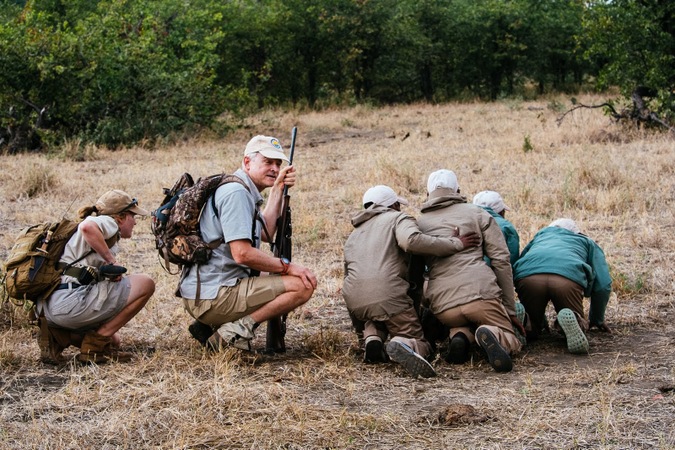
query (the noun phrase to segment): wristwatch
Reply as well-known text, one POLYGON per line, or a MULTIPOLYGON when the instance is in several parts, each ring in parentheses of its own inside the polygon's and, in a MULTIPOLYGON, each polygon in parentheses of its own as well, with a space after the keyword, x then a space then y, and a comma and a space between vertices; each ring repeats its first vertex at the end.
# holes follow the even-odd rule
POLYGON ((283 268, 281 272, 279 273, 282 275, 286 275, 288 272, 291 261, 287 258, 283 257, 279 258, 279 259, 282 264, 283 268))

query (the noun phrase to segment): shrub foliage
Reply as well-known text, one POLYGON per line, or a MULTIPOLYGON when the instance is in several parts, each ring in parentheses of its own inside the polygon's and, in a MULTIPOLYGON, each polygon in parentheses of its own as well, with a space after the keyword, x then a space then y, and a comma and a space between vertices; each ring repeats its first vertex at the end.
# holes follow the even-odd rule
POLYGON ((0 0, 0 148, 10 151, 58 146, 68 139, 110 147, 154 142, 223 124, 222 117, 236 118, 260 107, 286 105, 317 107, 354 102, 385 103, 473 98, 494 99, 531 92, 574 91, 587 79, 598 79, 605 84, 618 83, 628 92, 635 84, 651 83, 653 88, 672 93, 673 37, 672 8, 668 2, 611 2, 585 2, 577 0, 239 0, 225 2, 212 0, 0 0), (639 69, 627 70, 625 47, 635 54, 644 50, 639 69), (632 19, 639 36, 625 29, 632 19))

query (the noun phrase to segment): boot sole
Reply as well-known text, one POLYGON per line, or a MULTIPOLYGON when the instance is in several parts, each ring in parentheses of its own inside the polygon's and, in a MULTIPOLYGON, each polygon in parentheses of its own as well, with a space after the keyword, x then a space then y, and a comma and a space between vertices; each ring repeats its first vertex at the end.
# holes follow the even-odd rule
POLYGON ((558 313, 557 318, 558 322, 564 333, 567 341, 567 346, 570 353, 577 354, 584 354, 589 352, 589 343, 584 333, 580 327, 573 311, 567 308, 564 308, 558 313))
POLYGON ((496 372, 508 372, 512 370, 512 361, 509 354, 501 345, 491 331, 485 328, 479 328, 476 333, 477 342, 486 353, 490 364, 496 372))
POLYGON ((388 355, 391 360, 400 364, 411 376, 416 377, 428 378, 437 376, 433 367, 420 355, 416 353, 409 347, 397 341, 390 341, 386 347, 388 355))

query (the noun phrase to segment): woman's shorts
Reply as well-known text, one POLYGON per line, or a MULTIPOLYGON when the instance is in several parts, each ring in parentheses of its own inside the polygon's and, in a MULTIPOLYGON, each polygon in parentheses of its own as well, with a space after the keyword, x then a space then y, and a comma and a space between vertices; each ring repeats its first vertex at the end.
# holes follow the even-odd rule
POLYGON ((104 280, 94 284, 77 287, 73 289, 63 289, 54 291, 48 300, 44 303, 43 310, 49 324, 73 330, 83 330, 96 328, 119 314, 126 305, 130 295, 131 283, 129 279, 125 277, 116 282, 104 280))

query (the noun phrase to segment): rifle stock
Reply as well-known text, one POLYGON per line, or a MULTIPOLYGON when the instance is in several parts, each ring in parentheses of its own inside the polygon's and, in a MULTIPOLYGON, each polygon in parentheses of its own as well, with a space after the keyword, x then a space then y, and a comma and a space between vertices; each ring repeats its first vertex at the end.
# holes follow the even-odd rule
MULTIPOLYGON (((292 226, 290 202, 290 196, 288 193, 288 186, 284 186, 283 192, 282 209, 281 215, 277 221, 277 228, 275 238, 273 245, 273 252, 276 257, 285 257, 290 261, 292 257, 292 226)), ((266 353, 282 353, 286 351, 285 342, 286 326, 287 314, 282 316, 278 316, 267 321, 266 340, 266 345, 265 349, 266 353)), ((297 131, 297 128, 293 126, 292 133, 291 144, 289 158, 289 166, 293 161, 297 131)))

